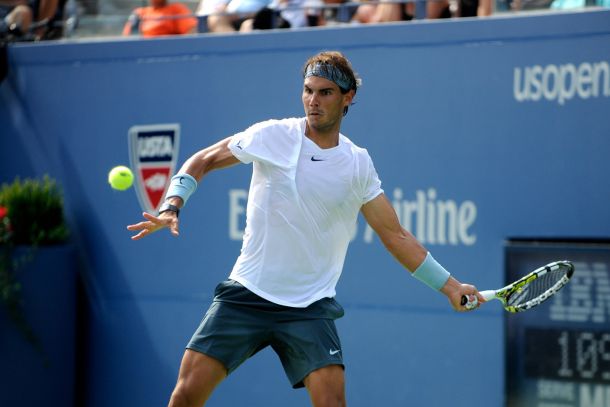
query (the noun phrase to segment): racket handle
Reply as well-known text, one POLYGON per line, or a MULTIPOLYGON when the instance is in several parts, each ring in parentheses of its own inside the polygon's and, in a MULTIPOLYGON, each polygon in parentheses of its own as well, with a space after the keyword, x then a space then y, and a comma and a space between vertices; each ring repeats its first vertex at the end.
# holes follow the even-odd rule
MULTIPOLYGON (((461 299, 461 305, 465 307, 465 308, 469 310, 474 308, 478 306, 479 305, 479 301, 476 295, 473 301, 469 301, 467 296, 463 295, 461 299)), ((486 301, 496 298, 496 291, 492 290, 483 290, 485 291, 480 291, 479 293, 483 298, 486 301)))
POLYGON ((461 299, 461 305, 463 306, 468 310, 470 310, 476 308, 479 302, 477 297, 475 295, 474 300, 470 301, 466 295, 463 295, 461 299))

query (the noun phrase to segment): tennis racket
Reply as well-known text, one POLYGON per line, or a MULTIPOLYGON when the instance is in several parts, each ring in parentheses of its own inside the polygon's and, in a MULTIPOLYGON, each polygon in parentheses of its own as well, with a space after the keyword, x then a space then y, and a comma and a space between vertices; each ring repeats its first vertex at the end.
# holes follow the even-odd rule
MULTIPOLYGON (((493 299, 497 299, 501 301, 506 311, 513 313, 524 311, 534 307, 540 304, 555 294, 570 281, 574 271, 574 267, 572 263, 564 260, 550 263, 533 271, 511 284, 497 290, 492 290, 480 291, 480 293, 486 301, 493 299)), ((478 301, 476 297, 471 302, 466 296, 462 296, 461 305, 468 309, 473 309, 478 305, 478 301)))

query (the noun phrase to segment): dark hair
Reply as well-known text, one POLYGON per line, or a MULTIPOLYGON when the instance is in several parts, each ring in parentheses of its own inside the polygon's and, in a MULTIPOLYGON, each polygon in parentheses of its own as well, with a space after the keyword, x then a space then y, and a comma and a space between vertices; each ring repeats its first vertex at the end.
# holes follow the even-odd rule
POLYGON ((350 89, 356 91, 361 84, 361 80, 354 71, 348 59, 339 51, 323 51, 309 58, 306 62, 302 69, 303 77, 305 77, 308 67, 313 66, 318 64, 322 66, 327 65, 338 69, 348 79, 350 86, 347 90, 343 87, 339 86, 343 94, 347 93, 350 89))

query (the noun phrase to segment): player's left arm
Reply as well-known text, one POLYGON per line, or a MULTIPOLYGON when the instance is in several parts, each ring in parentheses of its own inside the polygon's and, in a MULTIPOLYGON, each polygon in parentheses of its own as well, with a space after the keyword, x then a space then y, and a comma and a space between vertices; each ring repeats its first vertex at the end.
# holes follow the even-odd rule
MULTIPOLYGON (((382 193, 361 207, 361 212, 368 223, 378 235, 386 248, 404 267, 412 273, 424 262, 428 253, 427 249, 408 231, 402 227, 394 209, 386 196, 382 193)), ((464 310, 461 301, 462 295, 475 295, 479 297, 478 292, 474 286, 461 283, 451 275, 440 290, 447 297, 453 308, 460 311, 464 310)))

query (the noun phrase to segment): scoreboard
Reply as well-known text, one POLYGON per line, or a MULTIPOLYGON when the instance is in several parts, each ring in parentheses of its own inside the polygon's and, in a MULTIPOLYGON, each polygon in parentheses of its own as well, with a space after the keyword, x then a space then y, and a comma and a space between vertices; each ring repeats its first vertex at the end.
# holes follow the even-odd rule
POLYGON ((518 314, 506 314, 506 391, 508 407, 610 407, 610 242, 566 242, 510 241, 506 248, 506 282, 513 281, 529 271, 555 260, 571 260, 576 268, 571 282, 557 294, 538 307, 518 314))

